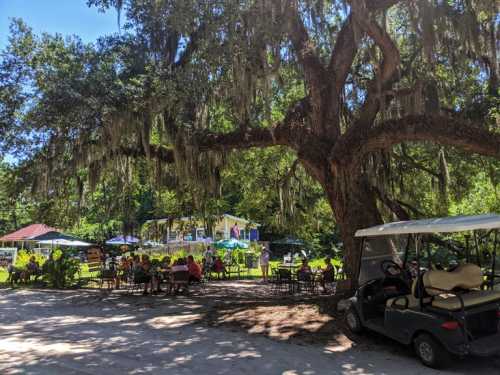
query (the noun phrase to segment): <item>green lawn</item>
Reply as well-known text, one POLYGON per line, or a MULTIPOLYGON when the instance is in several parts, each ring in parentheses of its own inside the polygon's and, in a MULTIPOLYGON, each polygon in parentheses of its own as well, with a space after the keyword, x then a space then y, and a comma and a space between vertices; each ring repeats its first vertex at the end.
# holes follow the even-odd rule
MULTIPOLYGON (((242 270, 242 275, 248 277, 254 278, 258 278, 262 276, 260 267, 255 269, 251 269, 247 272, 246 268, 242 270)), ((318 258, 310 261, 309 263, 312 268, 324 268, 325 266, 324 258, 318 258)), ((0 284, 6 282, 8 276, 8 272, 4 269, 0 269, 0 284)), ((83 264, 81 270, 80 277, 84 278, 88 278, 90 275, 86 264, 83 264)), ((282 261, 270 261, 270 269, 277 268, 282 261)), ((337 268, 341 265, 340 261, 334 259, 332 262, 337 268)))

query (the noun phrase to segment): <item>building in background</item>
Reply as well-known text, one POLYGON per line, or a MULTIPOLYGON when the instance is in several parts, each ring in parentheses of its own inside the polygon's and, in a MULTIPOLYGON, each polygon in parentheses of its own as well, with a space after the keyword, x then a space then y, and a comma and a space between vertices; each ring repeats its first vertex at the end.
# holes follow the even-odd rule
POLYGON ((167 218, 148 220, 143 227, 143 238, 163 243, 194 241, 201 242, 213 240, 229 239, 231 227, 236 223, 240 230, 240 240, 255 241, 259 241, 258 223, 228 214, 223 215, 212 218, 211 223, 207 223, 203 220, 195 217, 167 218))

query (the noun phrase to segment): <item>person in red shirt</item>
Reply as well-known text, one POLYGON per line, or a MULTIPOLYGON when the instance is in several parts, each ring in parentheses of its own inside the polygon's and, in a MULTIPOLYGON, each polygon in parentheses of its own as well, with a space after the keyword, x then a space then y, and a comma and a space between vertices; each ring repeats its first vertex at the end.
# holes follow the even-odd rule
POLYGON ((189 254, 187 262, 189 274, 189 282, 199 282, 201 281, 202 273, 201 267, 195 262, 193 256, 189 254))
POLYGON ((225 266, 220 256, 214 260, 213 270, 217 275, 218 280, 219 279, 222 273, 222 277, 225 278, 226 276, 226 271, 225 266))

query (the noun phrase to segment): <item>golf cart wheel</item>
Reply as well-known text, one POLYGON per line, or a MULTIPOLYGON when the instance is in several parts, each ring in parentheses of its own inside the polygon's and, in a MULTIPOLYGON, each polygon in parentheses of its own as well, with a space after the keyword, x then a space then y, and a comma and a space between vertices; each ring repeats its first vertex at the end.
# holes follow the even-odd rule
POLYGON ((418 335, 414 341, 414 345, 416 353, 420 359, 423 364, 429 367, 434 368, 441 368, 445 367, 449 364, 450 360, 450 353, 435 339, 429 334, 425 333, 418 335))
POLYGON ((355 308, 351 306, 347 310, 345 314, 345 322, 351 332, 356 333, 360 333, 363 329, 359 316, 355 308))

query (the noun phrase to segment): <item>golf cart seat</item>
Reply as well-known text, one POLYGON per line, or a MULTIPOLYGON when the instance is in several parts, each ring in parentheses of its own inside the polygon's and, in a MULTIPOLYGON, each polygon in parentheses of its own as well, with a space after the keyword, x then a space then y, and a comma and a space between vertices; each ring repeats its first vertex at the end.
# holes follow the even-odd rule
POLYGON ((500 291, 485 291, 479 290, 483 281, 481 270, 477 265, 471 264, 465 264, 458 267, 451 272, 436 270, 428 271, 421 276, 421 283, 425 289, 418 287, 418 281, 414 280, 412 287, 412 294, 391 298, 387 300, 386 307, 411 308, 415 308, 419 306, 419 297, 422 292, 423 304, 431 304, 431 306, 451 311, 453 311, 461 309, 461 303, 459 298, 453 293, 446 293, 458 289, 467 291, 460 294, 464 303, 464 307, 469 307, 491 302, 496 300, 500 300, 500 291))
POLYGON ((451 291, 457 288, 465 290, 480 288, 483 282, 483 278, 481 268, 474 264, 467 263, 459 266, 451 272, 440 270, 430 270, 423 275, 423 284, 426 290, 429 295, 438 295, 442 293, 442 291, 451 291))
POLYGON ((432 270, 427 272, 423 275, 422 279, 426 294, 432 297, 431 306, 451 311, 453 311, 461 309, 461 300, 453 293, 447 293, 447 290, 451 292, 458 289, 463 292, 460 295, 463 301, 464 307, 469 307, 491 302, 496 300, 500 300, 500 291, 485 291, 479 290, 483 282, 483 277, 480 267, 474 264, 464 264, 449 272, 438 270, 432 270))
MULTIPOLYGON (((500 291, 490 290, 485 291, 479 290, 474 290, 461 295, 465 308, 479 305, 499 300, 500 302, 500 291)), ((446 310, 452 311, 456 311, 461 309, 461 303, 458 297, 452 294, 440 294, 434 298, 432 302, 432 306, 446 310)))

